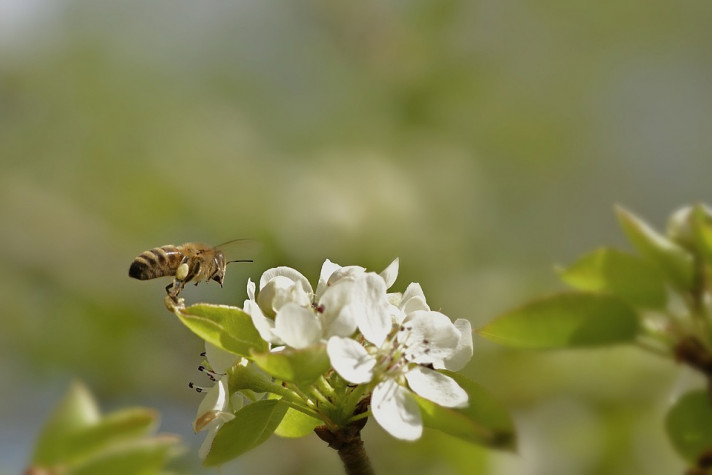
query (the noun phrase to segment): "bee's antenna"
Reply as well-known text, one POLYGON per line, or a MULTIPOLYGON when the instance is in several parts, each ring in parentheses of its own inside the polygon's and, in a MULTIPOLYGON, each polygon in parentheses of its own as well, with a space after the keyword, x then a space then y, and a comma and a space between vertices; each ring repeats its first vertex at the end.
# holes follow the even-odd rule
POLYGON ((227 261, 226 264, 238 262, 255 262, 251 259, 246 259, 244 260, 235 260, 227 261))

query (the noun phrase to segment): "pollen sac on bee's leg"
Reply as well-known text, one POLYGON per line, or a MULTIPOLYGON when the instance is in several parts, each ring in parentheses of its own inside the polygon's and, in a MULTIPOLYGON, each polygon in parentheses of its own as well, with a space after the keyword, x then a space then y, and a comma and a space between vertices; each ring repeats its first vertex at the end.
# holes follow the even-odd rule
POLYGON ((189 267, 188 263, 184 261, 178 266, 176 270, 175 275, 176 280, 180 281, 185 280, 188 275, 189 271, 189 267))

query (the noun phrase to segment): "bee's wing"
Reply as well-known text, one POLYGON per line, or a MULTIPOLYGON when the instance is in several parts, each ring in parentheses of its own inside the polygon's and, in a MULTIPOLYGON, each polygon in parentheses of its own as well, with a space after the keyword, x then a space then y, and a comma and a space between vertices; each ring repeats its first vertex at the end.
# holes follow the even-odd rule
POLYGON ((216 246, 216 249, 222 251, 225 257, 226 261, 245 260, 253 260, 259 253, 262 248, 262 244, 258 241, 251 239, 235 239, 216 246))

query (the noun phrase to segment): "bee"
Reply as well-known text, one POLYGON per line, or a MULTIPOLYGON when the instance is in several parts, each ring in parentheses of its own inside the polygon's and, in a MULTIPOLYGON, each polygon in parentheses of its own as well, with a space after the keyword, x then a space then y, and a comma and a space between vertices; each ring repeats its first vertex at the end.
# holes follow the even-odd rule
POLYGON ((129 269, 129 276, 141 280, 147 280, 167 276, 173 276, 174 280, 166 287, 167 294, 175 301, 186 283, 194 281, 196 286, 199 282, 213 280, 219 283, 222 288, 227 264, 233 262, 252 262, 251 258, 227 261, 223 250, 227 245, 241 245, 252 241, 246 240, 235 240, 213 247, 198 243, 192 242, 177 245, 166 245, 150 249, 142 253, 134 259, 129 269))

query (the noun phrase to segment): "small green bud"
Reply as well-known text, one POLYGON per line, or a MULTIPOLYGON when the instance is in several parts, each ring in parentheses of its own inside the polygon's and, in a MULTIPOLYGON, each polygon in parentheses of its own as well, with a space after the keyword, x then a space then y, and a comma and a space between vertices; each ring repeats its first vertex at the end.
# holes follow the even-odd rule
POLYGON ((694 251, 697 247, 697 220, 702 219, 707 223, 712 223, 712 211, 706 206, 702 204, 698 204, 693 206, 685 206, 675 211, 671 216, 668 222, 667 229, 667 234, 670 239, 687 249, 694 251))

